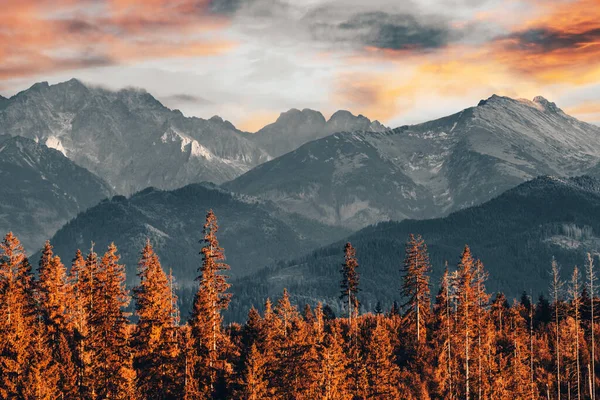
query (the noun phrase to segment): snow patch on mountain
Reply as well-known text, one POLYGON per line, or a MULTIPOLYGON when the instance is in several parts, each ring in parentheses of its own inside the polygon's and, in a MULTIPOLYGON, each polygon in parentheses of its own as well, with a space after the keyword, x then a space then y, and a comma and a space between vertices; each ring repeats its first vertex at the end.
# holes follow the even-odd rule
POLYGON ((66 151, 60 139, 55 136, 50 136, 46 139, 45 143, 47 147, 52 148, 59 151, 64 155, 66 156, 66 151))

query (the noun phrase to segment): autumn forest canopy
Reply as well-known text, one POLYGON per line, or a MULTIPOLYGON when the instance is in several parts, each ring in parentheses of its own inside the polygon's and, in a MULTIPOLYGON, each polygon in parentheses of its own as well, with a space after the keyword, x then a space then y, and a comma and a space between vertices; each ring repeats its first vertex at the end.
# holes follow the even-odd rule
POLYGON ((417 234, 407 237, 404 260, 398 259, 398 292, 403 300, 386 310, 379 304, 370 312, 361 312, 360 256, 350 242, 344 246, 344 258, 330 267, 339 271, 339 298, 344 310, 336 316, 328 304, 294 304, 285 289, 280 297, 251 308, 244 323, 224 323, 222 314, 231 303, 225 251, 219 244, 217 219, 212 210, 207 213, 201 239, 196 292, 189 316, 182 317, 174 274, 162 267, 149 239, 141 250, 137 269, 138 285, 127 288, 125 270, 114 243, 100 255, 93 246, 86 254, 78 250, 69 265, 55 255, 51 244, 46 242, 37 269, 33 267, 17 237, 9 232, 0 245, 0 399, 349 399, 596 399, 599 372, 597 350, 599 300, 594 259, 589 253, 581 269, 574 267, 569 282, 562 282, 559 264, 552 259, 548 266, 552 282, 545 297, 524 293, 518 301, 485 291, 488 276, 483 263, 465 246, 457 265, 447 265, 440 282, 430 282, 431 267, 426 242, 417 234))

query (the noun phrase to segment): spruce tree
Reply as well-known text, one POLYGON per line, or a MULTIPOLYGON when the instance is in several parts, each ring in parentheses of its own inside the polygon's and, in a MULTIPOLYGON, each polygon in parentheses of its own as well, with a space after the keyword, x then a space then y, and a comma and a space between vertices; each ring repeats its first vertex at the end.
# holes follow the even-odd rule
POLYGON ((128 292, 125 286, 125 270, 124 265, 120 264, 116 246, 111 244, 101 260, 96 276, 93 277, 90 310, 90 328, 88 345, 91 356, 90 371, 90 379, 92 383, 92 397, 119 399, 127 399, 131 397, 133 388, 131 358, 129 344, 128 320, 124 310, 129 302, 128 292))
POLYGON ((403 282, 401 292, 406 299, 405 307, 407 307, 407 311, 405 317, 411 330, 410 339, 415 345, 414 347, 418 348, 426 342, 426 327, 429 321, 430 313, 430 302, 429 273, 431 269, 426 245, 421 236, 411 234, 405 248, 405 259, 401 270, 403 282))
POLYGON ((348 242, 345 246, 345 260, 342 266, 341 272, 342 274, 340 299, 345 300, 347 307, 347 313, 349 322, 351 323, 352 319, 358 316, 358 309, 360 304, 357 296, 359 291, 359 275, 356 269, 359 267, 356 257, 356 252, 352 244, 348 242))
POLYGON ((222 273, 230 268, 225 262, 224 250, 219 245, 217 237, 218 228, 217 219, 213 211, 209 209, 203 229, 202 250, 201 248, 202 264, 199 270, 200 274, 197 278, 199 285, 194 301, 192 315, 189 321, 192 337, 196 351, 195 370, 197 385, 201 393, 207 397, 222 397, 226 395, 222 386, 223 381, 231 368, 225 357, 229 345, 227 336, 223 334, 221 311, 228 307, 231 295, 225 291, 231 286, 227 283, 227 277, 222 273))
POLYGON ((237 397, 241 400, 266 400, 271 398, 268 388, 268 383, 265 378, 266 375, 265 360, 255 344, 252 344, 246 360, 240 390, 237 397))
POLYGON ((134 361, 133 365, 136 372, 136 390, 141 399, 178 399, 180 394, 178 361, 179 355, 173 294, 168 277, 162 268, 159 260, 148 239, 142 251, 138 266, 138 276, 141 282, 133 290, 133 294, 136 304, 136 313, 139 318, 132 340, 132 349, 134 353, 134 361))
POLYGON ((16 236, 9 232, 0 244, 0 398, 13 399, 34 399, 37 395, 47 397, 56 395, 58 390, 55 379, 56 373, 48 344, 45 327, 41 322, 41 316, 38 311, 35 295, 35 284, 30 265, 23 248, 16 236))
POLYGON ((66 399, 76 398, 79 392, 77 384, 77 373, 75 363, 73 328, 74 329, 74 319, 73 306, 75 301, 72 290, 72 286, 69 282, 66 269, 58 256, 53 255, 52 247, 47 240, 44 247, 39 265, 38 300, 43 322, 47 330, 47 340, 55 362, 60 366, 59 371, 60 378, 59 383, 59 389, 62 395, 66 399))

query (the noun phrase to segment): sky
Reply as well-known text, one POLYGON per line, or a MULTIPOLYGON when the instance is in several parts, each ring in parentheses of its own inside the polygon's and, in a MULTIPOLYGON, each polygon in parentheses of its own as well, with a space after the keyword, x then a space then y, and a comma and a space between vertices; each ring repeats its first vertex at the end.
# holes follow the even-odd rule
POLYGON ((8 97, 40 81, 55 83, 75 77, 86 83, 114 89, 137 87, 147 90, 168 107, 180 109, 184 114, 207 118, 218 114, 241 129, 253 132, 276 119, 280 113, 291 108, 320 110, 327 117, 340 108, 375 119, 391 127, 422 122, 459 111, 495 94, 530 99, 541 94, 573 116, 600 125, 600 0, 39 0, 0 0, 0 95, 8 97))

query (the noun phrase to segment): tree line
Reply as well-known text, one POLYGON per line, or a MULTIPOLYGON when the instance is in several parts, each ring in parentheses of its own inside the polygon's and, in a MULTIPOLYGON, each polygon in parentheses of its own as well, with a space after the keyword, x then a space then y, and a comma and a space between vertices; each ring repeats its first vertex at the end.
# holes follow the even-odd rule
POLYGON ((0 399, 311 399, 596 399, 597 377, 596 343, 598 303, 594 259, 589 253, 582 272, 575 266, 569 282, 562 282, 558 263, 551 261, 552 282, 549 299, 541 294, 535 303, 527 293, 511 304, 502 293, 490 294, 484 289, 488 274, 466 245, 455 268, 446 267, 436 295, 432 296, 429 276, 431 268, 426 244, 419 235, 409 235, 403 262, 399 261, 398 288, 405 302, 385 311, 378 305, 373 313, 360 313, 360 266, 354 247, 347 242, 344 259, 340 261, 340 295, 345 313, 337 318, 326 305, 305 305, 301 311, 286 291, 274 302, 267 298, 263 313, 252 307, 244 324, 223 324, 222 313, 230 303, 224 250, 219 246, 217 218, 209 210, 203 229, 198 285, 189 319, 181 322, 172 272, 166 273, 148 240, 142 250, 138 265, 139 284, 129 291, 125 284, 125 272, 114 243, 100 256, 92 247, 86 256, 78 250, 68 269, 46 242, 36 275, 20 243, 12 233, 7 234, 0 245, 0 399), (135 303, 135 314, 125 312, 132 298, 135 303))

